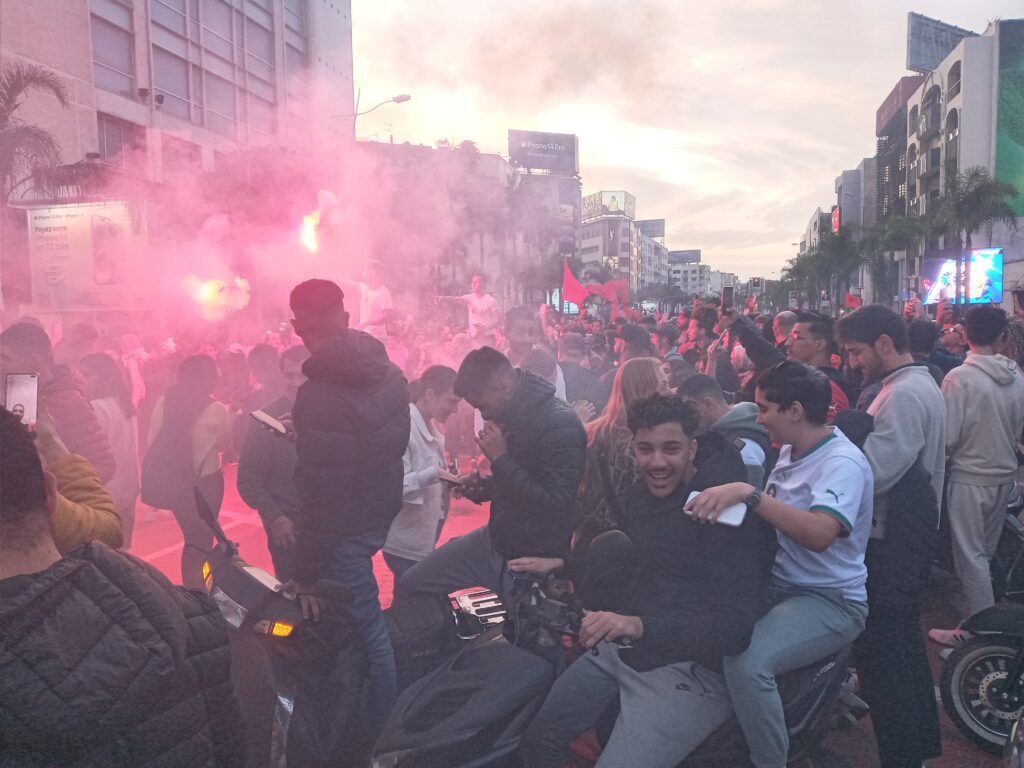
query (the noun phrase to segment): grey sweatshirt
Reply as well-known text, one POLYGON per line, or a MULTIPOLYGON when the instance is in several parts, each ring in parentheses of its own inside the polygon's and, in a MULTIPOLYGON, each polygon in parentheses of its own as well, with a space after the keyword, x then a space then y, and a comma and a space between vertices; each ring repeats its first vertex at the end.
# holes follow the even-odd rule
POLYGON ((937 500, 941 500, 945 470, 946 407, 940 390, 926 367, 914 364, 899 368, 885 377, 880 391, 867 410, 874 418, 874 429, 865 442, 864 450, 872 469, 875 485, 874 515, 871 538, 884 538, 888 501, 887 494, 915 463, 920 458, 926 471, 930 473, 937 500))
POLYGON ((1014 482, 1017 471, 1015 448, 1024 430, 1024 378, 1015 362, 1002 355, 986 355, 970 354, 963 365, 946 374, 942 389, 947 411, 946 443, 951 481, 977 486, 996 486, 1014 482))
POLYGON ((711 425, 711 430, 721 434, 732 442, 738 438, 744 441, 744 445, 740 448, 743 461, 748 473, 748 482, 758 488, 763 488, 765 477, 765 457, 763 449, 752 437, 752 433, 762 436, 767 443, 767 432, 763 426, 757 422, 758 407, 753 403, 742 402, 732 406, 720 419, 711 425))

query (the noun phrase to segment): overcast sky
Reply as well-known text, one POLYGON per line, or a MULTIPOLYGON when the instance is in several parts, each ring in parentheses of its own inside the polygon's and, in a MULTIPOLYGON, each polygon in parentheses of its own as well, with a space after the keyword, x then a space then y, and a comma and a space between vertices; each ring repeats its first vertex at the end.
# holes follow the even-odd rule
POLYGON ((383 107, 358 121, 358 137, 431 144, 440 139, 475 141, 482 150, 507 155, 507 128, 578 134, 583 190, 624 189, 636 195, 638 218, 666 218, 669 248, 702 248, 705 263, 743 276, 772 275, 792 254, 815 208, 835 204, 834 178, 874 152, 874 112, 905 71, 906 13, 912 10, 981 33, 990 19, 1024 17, 1022 0, 860 0, 849 4, 825 0, 518 0, 514 3, 473 0, 352 0, 356 87, 362 89, 364 108, 400 92, 413 95, 411 102, 383 107))

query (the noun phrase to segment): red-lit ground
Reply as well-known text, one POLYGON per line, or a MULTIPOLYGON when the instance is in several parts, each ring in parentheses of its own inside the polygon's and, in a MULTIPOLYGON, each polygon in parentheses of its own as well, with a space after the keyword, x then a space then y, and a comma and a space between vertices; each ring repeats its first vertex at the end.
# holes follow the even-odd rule
MULTIPOLYGON (((180 533, 174 520, 169 513, 153 512, 140 506, 134 537, 132 551, 160 569, 174 581, 178 581, 181 546, 180 533)), ((239 543, 242 556, 251 563, 272 571, 264 532, 258 516, 242 502, 235 491, 234 467, 227 467, 227 492, 220 520, 231 539, 239 543)), ((932 768, 995 768, 1001 764, 996 757, 976 747, 960 734, 943 713, 942 724, 944 755, 930 763, 932 768)), ((869 720, 849 730, 832 733, 827 740, 828 747, 856 768, 876 768, 878 764, 869 720)), ((478 527, 486 521, 486 509, 464 501, 455 501, 442 536, 442 542, 478 527)), ((926 626, 952 626, 954 617, 940 598, 934 596, 929 602, 924 621, 926 626)), ((389 605, 393 586, 391 573, 378 555, 374 569, 380 585, 382 604, 389 605)), ((936 647, 932 646, 930 652, 933 672, 937 680, 941 666, 936 647)), ((592 764, 589 760, 576 759, 573 766, 584 766, 592 764)))

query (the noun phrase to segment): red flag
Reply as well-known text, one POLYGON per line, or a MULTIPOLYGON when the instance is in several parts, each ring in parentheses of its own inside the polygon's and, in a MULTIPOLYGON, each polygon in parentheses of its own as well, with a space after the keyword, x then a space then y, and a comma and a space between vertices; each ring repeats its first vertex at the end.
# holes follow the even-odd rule
POLYGON ((851 308, 855 309, 862 306, 862 302, 861 297, 853 294, 847 293, 845 296, 844 306, 847 308, 851 308))
POLYGON ((563 262, 563 272, 562 299, 581 306, 589 294, 587 288, 583 286, 573 274, 568 265, 566 257, 563 262))

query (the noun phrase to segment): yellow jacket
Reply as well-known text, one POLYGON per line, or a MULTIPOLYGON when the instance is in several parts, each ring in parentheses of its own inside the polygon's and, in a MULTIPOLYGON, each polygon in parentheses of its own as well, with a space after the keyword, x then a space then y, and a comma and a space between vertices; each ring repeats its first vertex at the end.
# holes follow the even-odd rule
POLYGON ((80 455, 66 454, 58 459, 47 463, 46 469, 56 478, 58 494, 56 504, 51 520, 52 535, 58 551, 63 555, 73 550, 89 539, 99 541, 113 548, 120 548, 123 543, 121 523, 111 496, 105 488, 92 464, 80 455))

